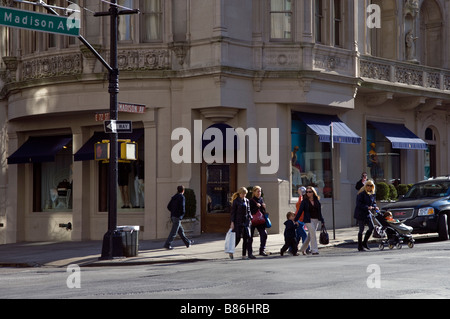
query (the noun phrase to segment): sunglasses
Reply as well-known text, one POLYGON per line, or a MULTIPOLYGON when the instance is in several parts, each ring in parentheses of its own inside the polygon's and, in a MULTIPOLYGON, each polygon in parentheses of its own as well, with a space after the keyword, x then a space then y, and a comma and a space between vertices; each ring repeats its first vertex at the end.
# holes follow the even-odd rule
POLYGON ((306 191, 306 193, 313 193, 313 191, 306 191))

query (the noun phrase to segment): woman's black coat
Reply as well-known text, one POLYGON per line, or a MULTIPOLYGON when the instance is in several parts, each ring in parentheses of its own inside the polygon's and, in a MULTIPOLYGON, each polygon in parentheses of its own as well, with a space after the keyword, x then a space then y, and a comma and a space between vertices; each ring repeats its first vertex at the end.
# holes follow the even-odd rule
POLYGON ((246 198, 242 198, 238 197, 233 201, 231 211, 231 221, 234 222, 235 227, 242 226, 246 226, 246 227, 250 226, 250 222, 252 218, 249 200, 246 198))
POLYGON ((365 220, 369 218, 369 206, 377 207, 376 202, 375 194, 369 194, 365 191, 363 191, 357 195, 355 211, 354 212, 354 218, 358 220, 365 220))

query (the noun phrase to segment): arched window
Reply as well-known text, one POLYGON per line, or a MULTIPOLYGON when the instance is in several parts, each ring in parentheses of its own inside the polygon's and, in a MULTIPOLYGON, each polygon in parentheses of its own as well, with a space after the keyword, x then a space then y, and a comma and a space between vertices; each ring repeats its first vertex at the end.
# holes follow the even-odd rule
POLYGON ((420 34, 419 38, 420 44, 420 59, 423 64, 434 67, 442 67, 443 63, 442 57, 442 53, 444 37, 443 30, 443 21, 441 11, 438 4, 435 0, 425 0, 421 6, 420 15, 420 34))

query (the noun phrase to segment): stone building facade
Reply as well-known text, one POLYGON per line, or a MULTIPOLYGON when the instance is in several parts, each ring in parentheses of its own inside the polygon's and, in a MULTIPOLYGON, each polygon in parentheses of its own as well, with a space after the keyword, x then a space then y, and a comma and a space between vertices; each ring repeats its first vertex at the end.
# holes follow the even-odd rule
MULTIPOLYGON (((120 187, 118 221, 122 225, 140 225, 142 239, 165 238, 169 232, 170 220, 166 205, 180 183, 194 190, 197 202, 192 232, 225 232, 229 225, 229 197, 240 186, 261 185, 273 225, 270 232, 281 232, 286 212, 295 209, 297 186, 314 185, 321 197, 325 219, 331 229, 333 202, 336 228, 353 225, 353 208, 356 195, 355 184, 364 170, 376 181, 412 183, 426 177, 449 174, 450 38, 450 2, 445 0, 344 1, 334 0, 118 0, 120 6, 140 9, 141 14, 121 17, 119 31, 120 102, 145 106, 142 113, 124 106, 118 119, 133 121, 133 134, 118 136, 137 143, 139 162, 124 163, 119 170, 126 180, 120 187), (245 160, 226 161, 219 158, 220 143, 215 144, 203 134, 210 129, 218 135, 230 129, 242 129, 247 136, 238 138, 239 145, 224 142, 223 157, 246 149, 245 160), (191 146, 191 161, 183 152, 173 153, 179 143, 191 146), (277 163, 276 173, 262 174, 262 168, 277 163), (329 125, 333 122, 334 148, 330 145, 329 125), (189 142, 173 132, 190 132, 189 142), (186 160, 174 162, 174 155, 186 160)), ((55 240, 100 240, 107 229, 107 164, 94 160, 95 143, 107 139, 102 122, 109 106, 108 77, 103 65, 75 38, 0 26, 0 243, 55 240), (69 222, 74 226, 71 232, 60 226, 69 222)), ((109 61, 109 20, 92 14, 109 8, 101 1, 74 0, 82 9, 81 34, 109 61)), ((44 8, 14 3, 17 8, 44 12, 44 8)), ((68 1, 54 0, 47 3, 66 8, 68 1)), ((7 6, 13 1, 3 0, 0 5, 7 6)))

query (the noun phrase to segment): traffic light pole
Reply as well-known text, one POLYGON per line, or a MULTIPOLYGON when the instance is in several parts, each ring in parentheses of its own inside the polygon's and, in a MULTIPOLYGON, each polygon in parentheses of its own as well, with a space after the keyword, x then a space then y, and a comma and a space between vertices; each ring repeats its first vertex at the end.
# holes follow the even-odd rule
MULTIPOLYGON (((124 9, 120 10, 116 0, 110 0, 110 8, 108 12, 99 12, 94 14, 94 16, 110 16, 110 65, 103 58, 89 43, 83 36, 79 35, 78 38, 94 55, 103 65, 108 70, 109 76, 109 82, 108 91, 110 95, 110 120, 118 120, 118 104, 119 82, 118 55, 118 21, 119 15, 138 14, 139 9, 124 9)), ((112 259, 113 257, 122 256, 121 247, 121 242, 114 241, 114 235, 117 229, 117 203, 118 169, 118 135, 116 130, 112 130, 110 134, 110 154, 108 196, 108 230, 103 239, 102 253, 100 259, 112 259)), ((52 7, 45 5, 47 11, 55 15, 59 15, 52 7)), ((38 4, 45 4, 42 0, 38 4)))
MULTIPOLYGON (((103 239, 102 253, 100 259, 112 259, 113 257, 122 256, 120 242, 115 241, 114 237, 117 227, 117 208, 118 162, 118 136, 117 131, 113 130, 110 134, 110 156, 109 167, 108 198, 108 230, 103 239)), ((112 0, 109 11, 96 13, 93 16, 110 16, 110 55, 109 82, 108 91, 110 95, 110 120, 118 120, 118 104, 119 82, 118 55, 118 15, 133 14, 139 13, 139 10, 118 10, 117 0, 112 0)))

